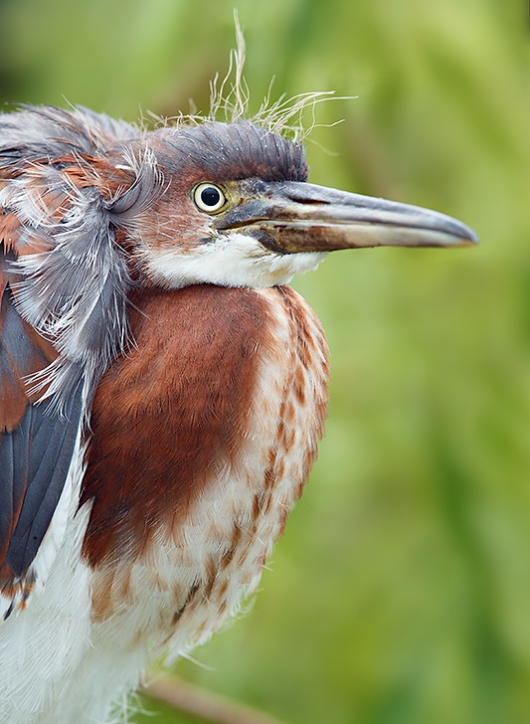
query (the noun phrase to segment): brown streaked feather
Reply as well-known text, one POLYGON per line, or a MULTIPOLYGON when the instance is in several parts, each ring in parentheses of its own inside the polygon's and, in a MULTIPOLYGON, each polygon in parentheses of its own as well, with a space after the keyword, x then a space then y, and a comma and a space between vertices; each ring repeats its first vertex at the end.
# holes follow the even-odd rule
MULTIPOLYGON (((259 304, 258 326, 250 323, 246 337, 253 347, 251 384, 239 416, 242 423, 232 454, 221 451, 221 461, 202 471, 197 491, 190 492, 191 478, 181 480, 190 503, 181 505, 173 483, 174 471, 168 467, 158 483, 141 471, 145 483, 141 498, 150 510, 159 510, 144 527, 140 513, 123 506, 121 524, 129 527, 128 539, 108 541, 88 533, 84 543, 85 558, 91 566, 92 620, 134 632, 132 646, 160 635, 166 643, 174 635, 196 643, 217 628, 243 594, 254 590, 266 559, 306 481, 324 425, 328 373, 327 348, 319 322, 312 311, 292 289, 279 287, 255 290, 194 287, 182 334, 201 321, 204 311, 219 317, 229 321, 227 300, 248 300, 259 304), (209 291, 220 303, 203 311, 202 294, 209 291), (100 555, 94 544, 107 544, 107 555, 100 555), (303 402, 295 387, 304 386, 303 402), (121 593, 127 588, 127 606, 121 593), (129 525, 135 516, 138 525, 129 525)), ((122 471, 131 478, 143 467, 150 469, 152 455, 159 456, 159 439, 135 442, 141 450, 129 461, 132 474, 124 459, 121 471, 112 470, 113 460, 107 459, 101 487, 108 485, 108 504, 114 505, 122 471)), ((216 366, 212 374, 210 356, 185 357, 172 342, 173 350, 160 357, 163 372, 169 361, 189 361, 195 367, 206 366, 206 380, 221 376, 216 366)), ((109 397, 100 386, 100 408, 104 415, 120 396, 109 397)), ((178 459, 180 442, 186 441, 178 428, 168 432, 178 459)), ((141 410, 139 424, 156 427, 152 419, 141 410)), ((232 344, 232 335, 223 332, 216 345, 232 344)), ((103 524, 112 523, 101 505, 97 516, 103 524)), ((178 413, 190 416, 195 408, 191 389, 188 409, 178 413)), ((103 436, 109 431, 102 425, 91 426, 94 433, 103 436)), ((237 374, 229 379, 238 394, 239 380, 237 374)), ((185 290, 163 295, 176 300, 185 290)), ((180 315, 169 318, 169 333, 180 315)), ((200 465, 209 465, 207 456, 198 459, 200 465)), ((134 452, 134 440, 123 453, 134 452)), ((124 418, 116 424, 128 425, 124 418)), ((199 426, 195 443, 202 433, 199 426)), ((138 352, 143 355, 141 339, 138 352)), ((146 388, 153 391, 148 379, 146 388)))
POLYGON ((134 172, 121 168, 116 168, 115 163, 109 163, 108 159, 87 154, 79 154, 75 156, 69 155, 55 158, 51 163, 64 165, 62 172, 74 186, 80 189, 92 186, 98 188, 104 198, 108 200, 124 189, 131 186, 135 179, 134 172))
POLYGON ((0 244, 3 244, 5 251, 9 251, 14 247, 23 227, 16 215, 12 213, 5 213, 0 215, 0 244))
POLYGON ((126 553, 137 554, 148 540, 150 532, 166 518, 185 516, 190 505, 215 473, 237 455, 241 438, 247 425, 246 418, 254 385, 262 337, 266 337, 267 309, 260 297, 251 290, 206 286, 195 286, 176 291, 143 291, 132 301, 136 308, 131 317, 131 327, 137 347, 114 364, 101 381, 94 401, 91 422, 92 435, 87 454, 87 467, 80 504, 92 499, 93 505, 82 552, 92 566, 126 553))

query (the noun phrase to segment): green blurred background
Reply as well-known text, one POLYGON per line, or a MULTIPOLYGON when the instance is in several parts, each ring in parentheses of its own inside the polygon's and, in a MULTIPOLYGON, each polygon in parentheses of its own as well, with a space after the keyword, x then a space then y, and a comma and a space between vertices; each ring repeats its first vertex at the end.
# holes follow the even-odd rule
MULTIPOLYGON (((530 245, 529 26, 526 5, 515 0, 222 0, 3 0, 0 4, 0 96, 5 101, 85 105, 132 121, 147 110, 168 116, 188 109, 190 96, 202 111, 208 111, 209 80, 227 70, 229 49, 234 46, 233 6, 238 8, 247 43, 246 77, 252 92, 251 109, 256 111, 274 75, 273 97, 323 89, 358 98, 321 104, 316 114, 318 124, 345 123, 313 130, 307 146, 313 182, 428 206, 460 218, 478 231, 483 244, 472 250, 369 250, 336 253, 316 272, 294 282, 318 312, 327 331, 333 357, 329 430, 307 490, 276 549, 250 613, 193 655, 208 668, 184 660, 175 667, 182 676, 270 712, 290 724, 478 724, 530 722, 530 245)), ((139 714, 135 721, 165 724, 188 721, 162 712, 155 718, 139 714)))

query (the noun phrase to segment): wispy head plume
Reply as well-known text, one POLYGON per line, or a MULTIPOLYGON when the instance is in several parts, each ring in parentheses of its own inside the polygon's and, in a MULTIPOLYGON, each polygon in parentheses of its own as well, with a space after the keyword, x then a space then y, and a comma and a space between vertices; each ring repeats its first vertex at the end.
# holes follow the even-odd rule
POLYGON ((301 93, 289 98, 284 94, 277 100, 271 104, 272 80, 268 92, 257 113, 251 114, 249 109, 250 103, 250 92, 243 74, 246 56, 246 47, 243 33, 236 10, 234 10, 234 18, 236 37, 236 48, 231 51, 228 72, 220 83, 218 74, 211 83, 210 111, 208 117, 201 120, 233 123, 244 119, 252 122, 280 135, 287 136, 296 141, 305 139, 316 125, 315 116, 315 109, 317 105, 334 97, 334 91, 321 91, 301 93), (311 123, 306 124, 307 108, 311 109, 311 123))

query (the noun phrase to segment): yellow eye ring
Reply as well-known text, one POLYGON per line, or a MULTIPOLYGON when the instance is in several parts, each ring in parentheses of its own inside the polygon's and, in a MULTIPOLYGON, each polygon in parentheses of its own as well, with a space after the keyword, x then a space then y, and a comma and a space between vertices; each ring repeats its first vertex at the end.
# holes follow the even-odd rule
POLYGON ((222 188, 210 182, 204 182, 197 185, 193 190, 192 197, 195 204, 199 210, 211 214, 218 212, 223 207, 226 202, 226 196, 222 188))

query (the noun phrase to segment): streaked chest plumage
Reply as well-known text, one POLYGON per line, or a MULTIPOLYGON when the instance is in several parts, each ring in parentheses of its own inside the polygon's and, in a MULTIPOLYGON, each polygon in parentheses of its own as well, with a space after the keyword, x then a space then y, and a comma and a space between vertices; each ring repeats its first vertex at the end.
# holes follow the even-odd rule
POLYGON ((168 293, 155 292, 138 300, 133 325, 138 348, 122 359, 102 378, 94 403, 91 426, 94 437, 87 450, 87 465, 81 498, 93 501, 82 553, 93 571, 93 615, 95 621, 107 621, 126 608, 134 618, 129 602, 139 600, 149 591, 149 606, 159 594, 158 628, 170 637, 175 631, 182 646, 202 641, 258 580, 261 568, 308 476, 323 429, 326 400, 327 364, 326 345, 318 320, 301 298, 289 287, 254 290, 199 286, 168 293), (185 640, 193 630, 193 641, 185 640))
POLYGON ((9 618, 3 626, 25 639, 25 650, 0 656, 0 703, 1 720, 32 722, 31 713, 18 705, 16 715, 2 697, 2 682, 10 678, 7 671, 27 662, 28 708, 41 698, 49 698, 49 719, 42 714, 34 721, 54 722, 53 692, 59 692, 66 675, 72 687, 70 721, 82 716, 102 717, 115 691, 134 685, 150 657, 167 650, 173 657, 206 640, 256 587, 263 565, 307 479, 323 429, 327 397, 327 348, 318 319, 306 304, 289 286, 258 290, 197 286, 171 292, 153 291, 134 298, 131 325, 136 345, 107 371, 96 392, 85 454, 83 482, 78 459, 71 486, 81 486, 81 504, 67 531, 65 541, 45 590, 20 617, 9 618), (65 658, 57 665, 58 638, 65 658), (50 606, 58 625, 50 625, 50 606))

